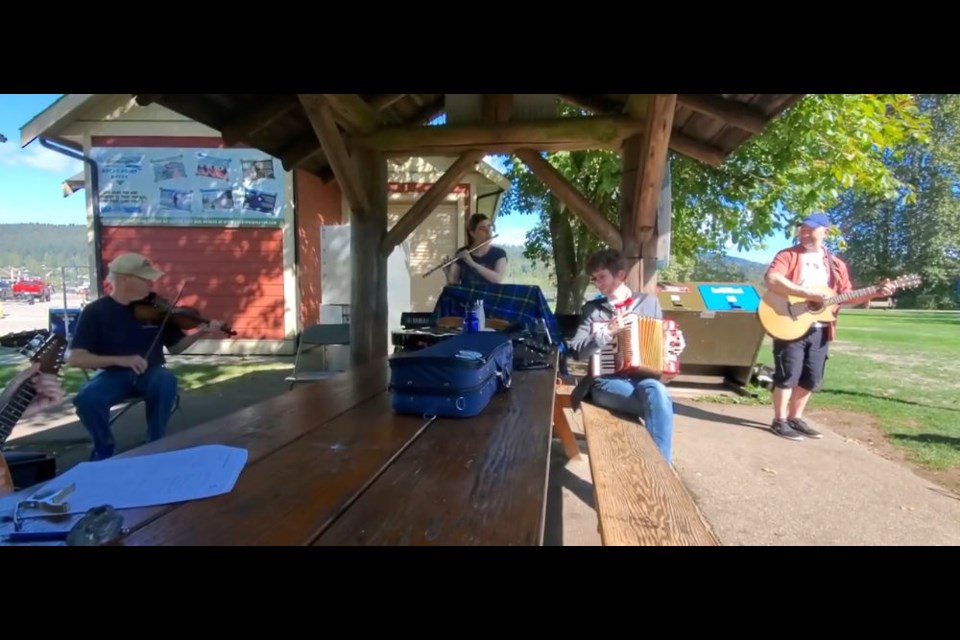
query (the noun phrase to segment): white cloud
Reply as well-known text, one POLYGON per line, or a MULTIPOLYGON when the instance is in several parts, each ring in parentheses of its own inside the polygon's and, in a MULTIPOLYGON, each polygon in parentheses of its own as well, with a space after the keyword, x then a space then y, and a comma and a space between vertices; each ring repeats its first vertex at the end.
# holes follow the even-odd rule
POLYGON ((78 172, 82 169, 82 163, 79 161, 46 148, 36 143, 23 150, 7 143, 0 146, 0 162, 13 166, 27 166, 46 171, 50 171, 64 174, 64 178, 78 172))

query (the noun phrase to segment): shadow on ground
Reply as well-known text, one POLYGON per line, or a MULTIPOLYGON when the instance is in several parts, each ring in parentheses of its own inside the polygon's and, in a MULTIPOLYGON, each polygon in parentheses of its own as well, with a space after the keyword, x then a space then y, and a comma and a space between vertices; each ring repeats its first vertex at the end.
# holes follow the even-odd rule
MULTIPOLYGON (((288 391, 289 387, 284 378, 293 370, 288 368, 256 371, 221 382, 206 385, 200 388, 181 392, 180 408, 171 418, 167 428, 169 435, 240 410, 288 391)), ((59 408, 17 426, 12 439, 7 444, 6 450, 42 452, 57 457, 57 474, 63 473, 79 463, 88 460, 92 449, 87 432, 76 417, 72 403, 68 400, 59 408)), ((113 431, 119 453, 143 445, 146 432, 145 407, 142 403, 128 411, 114 422, 113 431)))
POLYGON ((675 405, 675 415, 727 425, 760 429, 769 430, 770 425, 753 420, 745 419, 735 415, 727 415, 723 413, 706 410, 702 408, 678 402, 675 405))
POLYGON ((889 436, 889 438, 896 441, 913 442, 928 444, 940 444, 950 446, 960 450, 960 438, 953 436, 938 434, 927 433, 923 434, 912 434, 894 433, 889 436))

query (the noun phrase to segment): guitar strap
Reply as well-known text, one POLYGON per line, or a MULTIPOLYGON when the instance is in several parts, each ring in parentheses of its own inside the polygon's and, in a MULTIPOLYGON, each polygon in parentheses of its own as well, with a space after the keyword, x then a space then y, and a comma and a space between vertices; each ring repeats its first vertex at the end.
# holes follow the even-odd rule
POLYGON ((830 281, 829 285, 833 288, 837 287, 838 279, 834 257, 831 252, 824 247, 824 252, 829 264, 830 274, 830 281))
POLYGON ((829 286, 835 290, 836 292, 838 284, 838 277, 836 263, 834 257, 831 252, 824 247, 824 251, 829 263, 830 275, 830 281, 829 286))

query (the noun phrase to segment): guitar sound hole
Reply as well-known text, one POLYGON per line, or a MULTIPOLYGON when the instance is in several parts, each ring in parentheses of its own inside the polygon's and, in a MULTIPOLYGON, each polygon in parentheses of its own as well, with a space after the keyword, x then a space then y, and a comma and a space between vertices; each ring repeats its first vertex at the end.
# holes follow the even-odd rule
POLYGON ((823 303, 815 301, 807 301, 806 304, 808 310, 815 313, 820 312, 823 308, 823 303))

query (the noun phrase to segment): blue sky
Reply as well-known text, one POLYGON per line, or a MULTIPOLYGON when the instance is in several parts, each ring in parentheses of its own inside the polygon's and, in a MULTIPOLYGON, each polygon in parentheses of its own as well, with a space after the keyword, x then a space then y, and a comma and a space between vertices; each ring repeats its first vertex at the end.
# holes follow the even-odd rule
MULTIPOLYGON (((0 223, 43 222, 58 224, 85 224, 85 199, 81 193, 67 198, 62 197, 61 183, 82 169, 82 164, 43 147, 36 140, 25 148, 20 148, 20 128, 36 115, 53 103, 62 94, 0 94, 0 132, 8 141, 0 144, 0 223)), ((513 215, 501 215, 497 222, 498 242, 502 244, 522 244, 526 232, 536 224, 537 216, 513 215)), ((779 235, 770 245, 775 249, 730 254, 760 262, 768 262, 775 250, 789 244, 779 235)), ((491 161, 498 167, 496 160, 491 161)))
POLYGON ((0 133, 8 139, 5 143, 0 143, 0 223, 43 222, 58 224, 84 224, 86 217, 84 196, 76 194, 68 198, 62 197, 61 182, 83 169, 81 163, 42 147, 37 140, 25 148, 20 148, 20 128, 55 101, 62 94, 0 94, 0 133))

